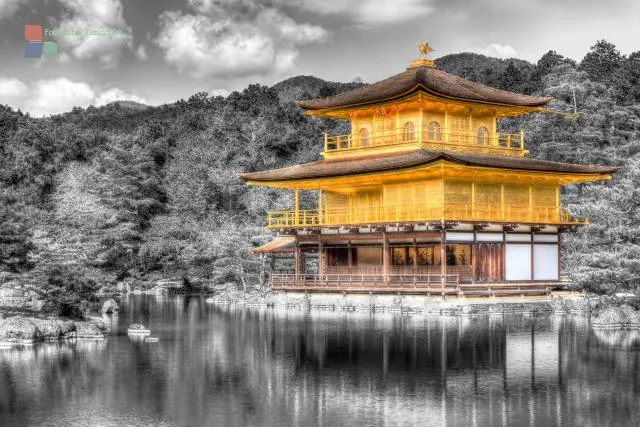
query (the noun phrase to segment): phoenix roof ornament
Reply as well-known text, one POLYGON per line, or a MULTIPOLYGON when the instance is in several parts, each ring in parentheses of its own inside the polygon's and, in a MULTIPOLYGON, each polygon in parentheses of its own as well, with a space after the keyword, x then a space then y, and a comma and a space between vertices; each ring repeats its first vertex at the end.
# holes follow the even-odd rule
POLYGON ((428 44, 430 43, 426 42, 423 41, 419 46, 419 50, 421 53, 421 54, 426 56, 427 55, 433 52, 435 50, 428 44))

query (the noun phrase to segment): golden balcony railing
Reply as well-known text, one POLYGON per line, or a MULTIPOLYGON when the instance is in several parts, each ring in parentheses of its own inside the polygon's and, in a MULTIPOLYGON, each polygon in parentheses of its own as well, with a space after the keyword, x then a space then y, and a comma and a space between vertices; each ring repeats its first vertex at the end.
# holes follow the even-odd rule
POLYGON ((445 203, 445 205, 417 205, 409 207, 389 206, 372 206, 350 209, 344 209, 277 211, 268 213, 268 227, 273 228, 356 225, 363 224, 409 222, 438 221, 442 220, 451 221, 518 222, 523 223, 560 224, 584 224, 589 221, 572 218, 563 208, 540 206, 531 207, 516 205, 482 205, 445 203))
POLYGON ((405 128, 380 131, 361 134, 333 135, 325 134, 324 147, 325 154, 343 153, 352 152, 363 153, 384 147, 391 147, 400 148, 404 146, 437 150, 462 150, 518 156, 524 156, 526 152, 524 148, 524 133, 508 134, 489 132, 471 132, 448 130, 434 130, 417 126, 410 129, 405 128))

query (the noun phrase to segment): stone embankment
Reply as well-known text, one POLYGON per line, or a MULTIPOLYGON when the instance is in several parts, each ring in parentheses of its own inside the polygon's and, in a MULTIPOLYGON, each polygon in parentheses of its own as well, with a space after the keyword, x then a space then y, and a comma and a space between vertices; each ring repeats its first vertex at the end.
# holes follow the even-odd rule
POLYGON ((19 344, 32 344, 36 342, 43 341, 62 340, 76 338, 101 339, 105 336, 106 328, 98 322, 94 321, 75 321, 52 318, 47 319, 18 316, 20 315, 0 319, 0 346, 9 346, 19 344))
POLYGON ((585 313, 589 311, 588 301, 579 295, 563 298, 559 297, 534 299, 508 298, 449 298, 405 295, 377 295, 322 293, 268 293, 264 294, 227 291, 206 299, 208 303, 223 304, 235 304, 251 307, 280 307, 307 310, 327 310, 393 312, 413 314, 471 315, 527 312, 540 313, 551 312, 572 313, 585 313))

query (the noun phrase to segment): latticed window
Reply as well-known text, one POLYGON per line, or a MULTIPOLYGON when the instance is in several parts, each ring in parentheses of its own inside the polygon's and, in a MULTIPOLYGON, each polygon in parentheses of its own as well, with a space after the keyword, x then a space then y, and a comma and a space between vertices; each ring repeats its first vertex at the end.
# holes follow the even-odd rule
POLYGON ((403 131, 403 141, 412 141, 416 139, 415 136, 415 126, 413 122, 409 121, 404 124, 403 131))
POLYGON ((482 126, 478 128, 477 133, 477 145, 488 145, 489 141, 489 133, 488 129, 484 126, 482 126))
POLYGON ((361 128, 359 131, 359 145, 362 146, 368 146, 369 144, 369 130, 366 128, 361 128))
POLYGON ((440 124, 436 121, 432 121, 428 124, 428 128, 427 135, 429 141, 435 141, 440 142, 441 140, 441 129, 440 124))

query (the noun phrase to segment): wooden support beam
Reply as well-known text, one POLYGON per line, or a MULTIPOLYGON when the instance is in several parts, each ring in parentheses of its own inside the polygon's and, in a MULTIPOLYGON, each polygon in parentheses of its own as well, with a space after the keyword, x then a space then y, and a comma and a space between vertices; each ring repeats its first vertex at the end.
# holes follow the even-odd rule
POLYGON ((446 246, 445 233, 444 228, 441 232, 441 272, 442 278, 441 278, 443 286, 446 284, 446 246))
POLYGON ((297 241, 296 241, 295 245, 294 256, 294 273, 296 277, 296 281, 298 279, 297 278, 300 274, 300 262, 301 254, 300 247, 297 241))
POLYGON ((388 282, 390 259, 389 243, 388 238, 386 232, 382 233, 383 243, 383 282, 386 283, 388 282))

